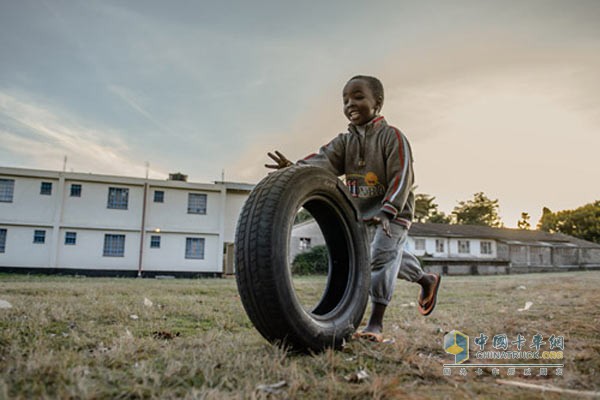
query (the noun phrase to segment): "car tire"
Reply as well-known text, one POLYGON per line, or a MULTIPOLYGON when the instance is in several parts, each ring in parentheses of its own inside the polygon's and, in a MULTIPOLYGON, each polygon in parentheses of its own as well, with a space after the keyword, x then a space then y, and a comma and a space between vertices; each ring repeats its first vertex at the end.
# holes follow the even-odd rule
POLYGON ((365 228, 359 213, 343 183, 326 169, 304 165, 295 165, 267 175, 252 191, 244 205, 237 224, 235 243, 236 280, 242 303, 251 321, 264 338, 273 343, 278 343, 297 351, 316 352, 329 348, 341 348, 344 342, 358 327, 363 317, 367 303, 370 284, 369 251, 365 228), (307 310, 300 304, 293 287, 289 255, 290 235, 295 216, 301 206, 309 211, 317 222, 324 236, 329 256, 329 267, 326 288, 318 304, 311 310, 307 310))

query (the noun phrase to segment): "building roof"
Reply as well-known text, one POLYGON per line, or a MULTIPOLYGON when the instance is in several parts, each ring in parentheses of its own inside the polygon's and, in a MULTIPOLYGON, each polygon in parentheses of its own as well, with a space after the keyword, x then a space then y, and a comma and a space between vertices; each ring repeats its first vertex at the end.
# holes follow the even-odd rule
POLYGON ((211 191, 220 191, 223 186, 229 192, 248 193, 253 189, 255 185, 246 183, 223 181, 225 182, 204 183, 175 180, 146 179, 141 177, 134 177, 75 172, 65 172, 50 170, 43 170, 22 168, 4 167, 0 167, 0 175, 16 176, 21 177, 32 178, 53 179, 57 180, 63 177, 68 180, 75 181, 109 183, 142 186, 146 183, 155 187, 176 188, 206 190, 211 191))
POLYGON ((542 231, 504 228, 494 228, 485 226, 471 225, 440 224, 436 223, 413 223, 410 229, 410 236, 429 236, 455 238, 480 238, 491 239, 506 242, 545 242, 554 245, 567 245, 571 244, 579 247, 600 248, 600 244, 595 243, 576 238, 560 233, 551 233, 542 231))

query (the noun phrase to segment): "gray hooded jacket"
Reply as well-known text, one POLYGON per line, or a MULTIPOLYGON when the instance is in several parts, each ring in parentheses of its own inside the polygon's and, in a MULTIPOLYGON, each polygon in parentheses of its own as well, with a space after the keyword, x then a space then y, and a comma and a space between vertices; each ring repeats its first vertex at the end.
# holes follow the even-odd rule
POLYGON ((407 138, 396 128, 388 125, 383 116, 378 116, 365 125, 365 135, 361 135, 353 124, 349 124, 349 132, 340 134, 329 143, 320 148, 319 152, 308 156, 297 163, 319 166, 326 169, 338 176, 344 175, 347 187, 354 198, 364 218, 371 218, 381 211, 388 213, 392 221, 410 227, 414 214, 414 198, 413 187, 414 181, 412 153, 407 138))

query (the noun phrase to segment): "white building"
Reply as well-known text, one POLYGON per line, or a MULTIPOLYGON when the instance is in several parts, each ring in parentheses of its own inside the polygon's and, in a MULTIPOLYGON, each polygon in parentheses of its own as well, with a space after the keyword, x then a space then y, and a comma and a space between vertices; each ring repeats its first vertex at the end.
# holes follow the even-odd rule
POLYGON ((232 272, 232 265, 224 266, 224 249, 232 250, 238 215, 253 186, 246 184, 223 182, 212 184, 191 183, 177 180, 162 180, 12 168, 0 168, 0 270, 64 272, 129 275, 168 275, 176 273, 219 275, 224 272, 232 272))

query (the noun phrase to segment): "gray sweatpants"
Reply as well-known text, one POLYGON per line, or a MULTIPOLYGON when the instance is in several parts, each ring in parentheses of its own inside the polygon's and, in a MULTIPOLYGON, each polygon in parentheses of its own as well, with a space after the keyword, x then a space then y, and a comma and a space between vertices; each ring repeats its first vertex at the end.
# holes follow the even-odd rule
POLYGON ((397 277, 412 282, 420 280, 424 273, 417 258, 411 253, 404 249, 407 238, 408 229, 401 225, 394 223, 390 223, 391 237, 388 237, 383 231, 381 225, 369 227, 368 231, 371 242, 371 286, 370 295, 373 302, 387 305, 391 300, 397 277))

